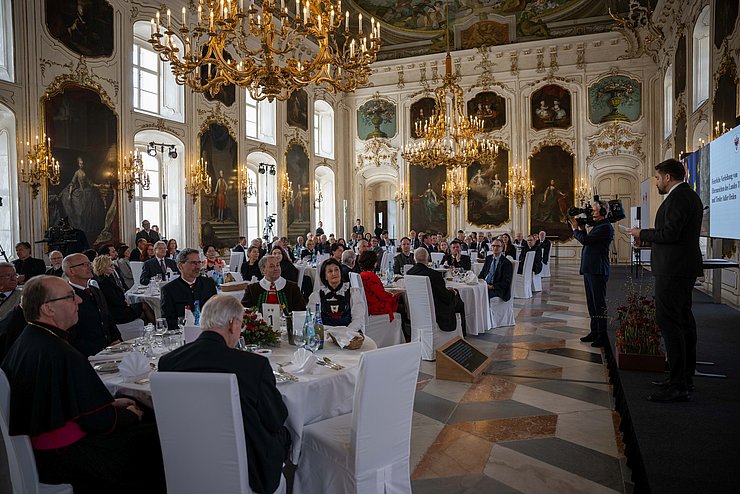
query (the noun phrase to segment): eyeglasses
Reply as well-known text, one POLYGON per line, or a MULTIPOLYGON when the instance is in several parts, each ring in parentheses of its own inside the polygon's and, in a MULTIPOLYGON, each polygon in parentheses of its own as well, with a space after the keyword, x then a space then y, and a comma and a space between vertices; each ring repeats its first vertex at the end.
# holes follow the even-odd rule
POLYGON ((65 300, 70 299, 74 300, 75 296, 76 298, 76 294, 73 290, 65 296, 46 300, 44 303, 49 303, 57 301, 65 300))
POLYGON ((495 248, 502 248, 503 246, 499 244, 493 244, 492 247, 495 248))
POLYGON ((80 263, 73 265, 72 265, 69 267, 70 269, 82 266, 89 267, 93 264, 89 261, 87 261, 85 262, 80 263))

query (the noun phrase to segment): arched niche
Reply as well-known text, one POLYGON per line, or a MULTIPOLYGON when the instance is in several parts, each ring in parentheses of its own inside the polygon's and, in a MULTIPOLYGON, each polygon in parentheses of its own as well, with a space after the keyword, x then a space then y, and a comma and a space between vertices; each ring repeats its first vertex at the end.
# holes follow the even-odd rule
POLYGON ((323 165, 315 168, 314 204, 316 211, 316 223, 318 226, 318 221, 322 221, 324 231, 328 234, 333 233, 338 237, 340 234, 336 227, 336 203, 335 198, 336 180, 334 171, 328 166, 323 165), (321 199, 319 202, 319 194, 321 199))
POLYGON ((253 151, 247 157, 247 167, 254 175, 255 194, 254 199, 248 199, 246 224, 249 240, 259 237, 263 237, 266 232, 269 238, 269 231, 265 230, 265 218, 274 214, 275 220, 273 232, 281 231, 281 224, 282 218, 277 213, 280 207, 277 194, 279 179, 276 159, 268 153, 263 151, 253 151))
POLYGON ((0 246, 14 246, 20 239, 19 223, 18 219, 20 215, 19 208, 19 197, 17 168, 16 129, 16 118, 12 110, 0 103, 0 197, 5 198, 3 205, 0 209, 0 246))

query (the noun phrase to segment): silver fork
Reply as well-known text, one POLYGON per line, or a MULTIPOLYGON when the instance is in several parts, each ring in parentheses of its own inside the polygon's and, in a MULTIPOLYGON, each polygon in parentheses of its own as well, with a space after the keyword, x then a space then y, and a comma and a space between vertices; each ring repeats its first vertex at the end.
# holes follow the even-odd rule
POLYGON ((345 367, 332 361, 327 357, 323 357, 323 360, 326 365, 335 370, 340 370, 344 368, 345 367))
POLYGON ((298 382, 298 378, 295 376, 287 372, 283 369, 282 365, 278 365, 278 373, 282 375, 289 380, 294 382, 298 382))

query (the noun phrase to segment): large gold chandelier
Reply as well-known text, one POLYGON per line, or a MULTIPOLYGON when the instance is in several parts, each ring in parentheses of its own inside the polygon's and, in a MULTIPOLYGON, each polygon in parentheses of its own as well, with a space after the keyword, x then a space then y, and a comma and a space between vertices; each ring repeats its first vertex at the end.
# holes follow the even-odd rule
POLYGON ((371 71, 369 65, 375 61, 380 45, 380 23, 371 18, 370 32, 363 32, 362 14, 358 15, 359 29, 354 33, 349 30, 349 11, 342 12, 342 0, 295 0, 295 12, 285 4, 291 1, 281 0, 279 9, 275 0, 263 0, 260 7, 252 1, 246 9, 242 0, 213 0, 199 0, 194 26, 189 28, 186 8, 182 9, 182 21, 172 20, 171 11, 167 11, 164 33, 159 11, 151 23, 151 44, 162 60, 169 63, 177 83, 190 86, 196 92, 208 92, 214 97, 224 85, 231 84, 246 88, 254 100, 286 100, 293 91, 312 83, 326 86, 329 91, 351 92, 367 82, 371 71), (316 46, 314 54, 309 48, 316 46))
MULTIPOLYGON (((445 32, 447 51, 445 62, 445 73, 440 86, 435 89, 434 96, 436 107, 432 116, 424 121, 415 123, 415 134, 421 138, 406 145, 402 153, 403 158, 411 164, 426 168, 444 166, 448 168, 465 167, 473 163, 490 164, 495 161, 499 146, 492 141, 478 137, 484 130, 484 122, 476 116, 465 116, 463 91, 457 83, 458 77, 452 73, 452 61, 449 45, 449 26, 445 32), (450 101, 451 114, 448 116, 448 101, 450 101)), ((449 25, 448 7, 446 4, 447 26, 449 25)))

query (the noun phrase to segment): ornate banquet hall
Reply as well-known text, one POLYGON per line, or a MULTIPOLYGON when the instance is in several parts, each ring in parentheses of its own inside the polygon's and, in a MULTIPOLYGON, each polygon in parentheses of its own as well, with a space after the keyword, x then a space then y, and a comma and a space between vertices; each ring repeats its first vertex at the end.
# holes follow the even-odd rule
MULTIPOLYGON (((740 2, 736 0, 434 0, 262 0, 0 0, 0 261, 14 260, 19 242, 30 242, 32 255, 50 265, 50 251, 135 243, 144 221, 156 226, 162 240, 175 239, 180 248, 213 246, 225 261, 241 239, 287 237, 290 244, 316 230, 349 240, 356 225, 398 242, 412 231, 436 233, 448 240, 477 233, 515 237, 544 231, 553 244, 548 277, 530 297, 513 299, 515 326, 477 328, 466 340, 491 361, 473 383, 437 378, 438 361, 422 360, 415 385, 408 474, 413 493, 553 493, 722 492, 725 485, 717 472, 740 454, 737 444, 723 443, 728 455, 706 438, 721 434, 701 418, 710 417, 718 428, 739 408, 727 398, 740 389, 740 369, 730 356, 740 345, 731 328, 739 319, 738 233, 722 236, 703 231, 699 241, 704 258, 723 259, 735 265, 706 270, 693 289, 702 360, 715 360, 725 379, 701 380, 690 411, 636 404, 649 390, 650 375, 618 372, 611 348, 594 348, 579 341, 589 330, 589 316, 579 266, 583 246, 573 237, 568 210, 595 200, 620 200, 626 216, 619 226, 651 226, 662 199, 655 186, 654 165, 670 158, 683 160, 695 191, 701 182, 708 210, 736 207, 713 199, 700 174, 712 142, 734 132, 740 122, 740 2), (703 423, 690 439, 676 438, 676 429, 703 423)), ((650 251, 638 247, 614 225, 608 301, 612 336, 626 283, 643 283, 651 291, 650 251)), ((11 486, 7 465, 0 467, 0 491, 11 486)), ((729 158, 736 171, 740 153, 729 158)))

